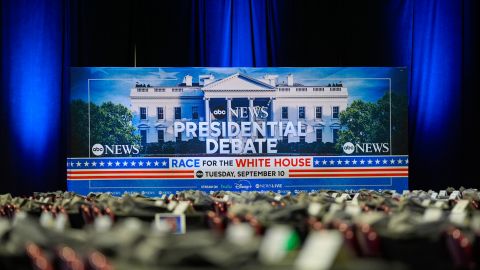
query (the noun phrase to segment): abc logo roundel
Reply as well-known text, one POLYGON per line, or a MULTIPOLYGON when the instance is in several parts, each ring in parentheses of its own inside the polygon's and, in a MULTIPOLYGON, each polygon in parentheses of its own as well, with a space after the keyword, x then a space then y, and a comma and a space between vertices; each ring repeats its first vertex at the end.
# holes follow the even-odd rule
POLYGON ((214 119, 222 119, 226 117, 227 112, 225 108, 220 107, 216 107, 212 112, 214 117, 216 118, 214 119))
POLYGON ((104 147, 100 144, 94 144, 92 147, 92 153, 96 156, 101 156, 104 152, 104 147))
POLYGON ((355 146, 350 142, 346 142, 343 146, 343 151, 347 154, 352 154, 354 152, 355 148, 355 146))

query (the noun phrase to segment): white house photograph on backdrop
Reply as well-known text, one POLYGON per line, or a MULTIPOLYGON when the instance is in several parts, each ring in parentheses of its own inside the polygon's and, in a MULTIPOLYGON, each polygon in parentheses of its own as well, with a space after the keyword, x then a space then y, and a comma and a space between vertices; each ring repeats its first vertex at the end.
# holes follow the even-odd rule
MULTIPOLYGON (((94 144, 109 145, 136 145, 136 154, 144 155, 213 154, 324 154, 335 155, 344 153, 342 148, 347 142, 358 146, 360 150, 367 148, 377 148, 387 154, 406 152, 406 139, 401 138, 406 134, 407 112, 400 107, 406 104, 406 77, 403 68, 90 68, 72 70, 72 122, 88 121, 89 130, 82 133, 79 126, 73 125, 78 147, 72 149, 73 155, 86 155, 94 144)), ((127 151, 125 155, 131 155, 133 151, 127 151)))

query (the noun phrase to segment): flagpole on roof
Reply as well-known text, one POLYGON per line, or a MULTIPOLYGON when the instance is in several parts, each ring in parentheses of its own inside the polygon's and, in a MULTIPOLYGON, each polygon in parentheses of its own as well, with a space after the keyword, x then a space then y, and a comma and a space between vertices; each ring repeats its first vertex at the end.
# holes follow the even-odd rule
POLYGON ((134 43, 134 67, 137 67, 136 61, 137 63, 136 48, 136 43, 134 43))

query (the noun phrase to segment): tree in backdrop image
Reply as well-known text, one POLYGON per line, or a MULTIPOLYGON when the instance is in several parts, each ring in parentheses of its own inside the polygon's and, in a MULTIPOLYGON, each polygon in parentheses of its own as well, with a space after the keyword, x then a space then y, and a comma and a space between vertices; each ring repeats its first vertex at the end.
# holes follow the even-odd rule
MULTIPOLYGON (((140 136, 134 134, 135 128, 132 124, 132 114, 128 108, 120 104, 115 104, 111 102, 103 102, 100 106, 90 102, 90 145, 98 143, 104 145, 139 145, 141 140, 140 136)), ((70 109, 71 115, 70 127, 71 135, 71 154, 74 156, 88 156, 90 150, 89 141, 88 103, 81 100, 72 100, 70 109)))
POLYGON ((342 129, 339 133, 339 137, 336 146, 337 152, 342 152, 342 147, 346 142, 350 142, 354 144, 361 143, 390 143, 390 109, 392 113, 391 118, 392 146, 392 154, 403 154, 407 152, 408 146, 405 139, 408 135, 408 106, 407 97, 403 95, 391 94, 391 109, 390 106, 390 93, 387 93, 375 103, 358 100, 353 101, 351 105, 344 111, 340 113, 340 120, 342 129))

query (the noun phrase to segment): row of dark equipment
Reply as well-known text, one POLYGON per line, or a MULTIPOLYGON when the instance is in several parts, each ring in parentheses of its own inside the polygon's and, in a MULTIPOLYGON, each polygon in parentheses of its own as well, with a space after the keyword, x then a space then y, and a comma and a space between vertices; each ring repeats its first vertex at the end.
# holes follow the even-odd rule
POLYGON ((322 191, 311 193, 288 194, 247 192, 217 192, 185 191, 153 198, 135 194, 128 194, 118 197, 105 193, 84 196, 68 192, 36 193, 30 197, 13 197, 9 194, 0 195, 0 269, 35 269, 42 270, 65 269, 77 270, 138 269, 297 269, 301 270, 334 269, 480 269, 480 229, 479 192, 475 189, 449 189, 439 191, 405 191, 400 193, 393 191, 322 191))

